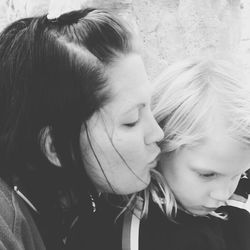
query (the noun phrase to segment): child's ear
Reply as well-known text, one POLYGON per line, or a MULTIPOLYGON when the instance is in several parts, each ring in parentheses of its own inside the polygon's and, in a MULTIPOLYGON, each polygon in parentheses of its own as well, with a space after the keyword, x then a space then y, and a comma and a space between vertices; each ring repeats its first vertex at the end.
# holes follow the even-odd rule
POLYGON ((42 144, 41 142, 43 149, 44 153, 48 160, 53 164, 59 167, 61 167, 61 164, 59 160, 56 152, 55 149, 52 138, 50 129, 49 127, 45 127, 42 133, 42 139, 41 137, 42 144))

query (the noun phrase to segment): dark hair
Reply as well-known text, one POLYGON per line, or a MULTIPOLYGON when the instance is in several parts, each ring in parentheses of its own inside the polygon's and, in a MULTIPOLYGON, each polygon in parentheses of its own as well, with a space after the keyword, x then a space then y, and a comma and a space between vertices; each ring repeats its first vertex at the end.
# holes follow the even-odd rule
POLYGON ((105 68, 121 56, 134 52, 133 40, 130 32, 114 17, 106 11, 93 9, 85 9, 68 13, 49 21, 46 16, 22 19, 11 24, 3 31, 0 37, 0 139, 1 175, 11 186, 18 185, 22 188, 38 209, 43 212, 59 224, 65 223, 65 212, 68 208, 72 209, 74 202, 80 197, 84 197, 94 190, 91 182, 85 172, 80 153, 79 137, 82 125, 101 107, 109 100, 110 95, 105 74, 105 68), (49 161, 43 152, 44 146, 43 138, 48 129, 53 141, 54 147, 62 167, 56 167, 49 161))

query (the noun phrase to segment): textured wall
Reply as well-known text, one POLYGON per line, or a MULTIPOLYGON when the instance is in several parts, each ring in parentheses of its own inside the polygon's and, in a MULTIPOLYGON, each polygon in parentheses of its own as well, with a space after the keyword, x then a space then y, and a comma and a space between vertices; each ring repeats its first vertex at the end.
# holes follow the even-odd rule
MULTIPOLYGON (((246 66, 250 68, 250 29, 248 24, 250 20, 250 0, 153 0, 70 0, 71 2, 78 1, 88 6, 99 6, 108 8, 113 10, 134 25, 140 34, 144 44, 144 56, 146 65, 151 78, 155 77, 165 66, 170 64, 175 61, 188 55, 194 55, 206 50, 221 51, 235 51, 241 54, 246 66)), ((28 16, 47 12, 49 0, 0 0, 0 29, 7 23, 20 17, 28 16)), ((61 2, 66 0, 58 0, 61 2)))

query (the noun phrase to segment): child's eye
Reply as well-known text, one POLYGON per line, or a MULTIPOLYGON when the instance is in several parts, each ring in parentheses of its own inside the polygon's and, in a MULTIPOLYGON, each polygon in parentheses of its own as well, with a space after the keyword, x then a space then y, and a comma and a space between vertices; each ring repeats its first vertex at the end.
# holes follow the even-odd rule
POLYGON ((217 174, 215 173, 210 172, 212 173, 199 173, 200 176, 204 178, 213 178, 217 176, 217 174))

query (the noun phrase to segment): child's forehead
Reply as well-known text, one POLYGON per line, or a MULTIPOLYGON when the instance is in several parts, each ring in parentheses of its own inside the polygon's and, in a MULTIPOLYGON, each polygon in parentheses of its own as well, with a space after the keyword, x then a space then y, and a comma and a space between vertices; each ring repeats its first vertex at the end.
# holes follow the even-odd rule
POLYGON ((211 130, 204 133, 204 137, 199 142, 194 145, 190 145, 186 147, 189 152, 192 152, 193 157, 202 158, 208 158, 226 161, 232 161, 236 162, 240 158, 249 159, 249 163, 250 161, 250 146, 236 138, 232 136, 223 124, 213 126, 211 130))
POLYGON ((207 138, 200 143, 192 147, 183 147, 181 156, 182 160, 189 166, 194 169, 201 171, 212 171, 218 173, 222 175, 228 175, 233 176, 241 174, 250 168, 250 147, 247 147, 245 144, 234 139, 229 136, 222 135, 219 137, 211 137, 207 138))
POLYGON ((187 114, 187 122, 183 124, 182 131, 183 129, 183 134, 188 133, 191 135, 189 136, 199 135, 199 142, 201 143, 210 138, 213 138, 219 135, 228 134, 232 125, 231 118, 230 114, 224 109, 220 103, 214 100, 213 104, 208 107, 200 106, 195 109, 191 110, 189 114, 187 114))
POLYGON ((202 124, 200 123, 199 125, 203 126, 202 133, 200 137, 199 143, 198 141, 199 146, 210 145, 218 148, 219 146, 222 150, 227 148, 227 146, 233 145, 238 147, 244 150, 249 150, 250 146, 242 142, 240 132, 238 135, 236 130, 241 131, 241 124, 234 124, 234 117, 232 117, 227 113, 225 109, 221 108, 219 105, 215 105, 215 107, 205 116, 203 118, 202 124))

